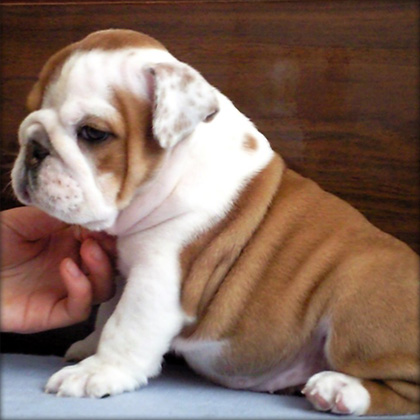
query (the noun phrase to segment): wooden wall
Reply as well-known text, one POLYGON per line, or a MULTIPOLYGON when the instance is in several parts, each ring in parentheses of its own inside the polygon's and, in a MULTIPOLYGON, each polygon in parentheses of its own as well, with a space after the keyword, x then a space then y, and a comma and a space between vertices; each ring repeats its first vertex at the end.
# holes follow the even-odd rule
POLYGON ((249 1, 95 1, 49 2, 37 0, 29 2, 8 1, 1 3, 2 44, 1 49, 2 83, 1 106, 2 172, 2 209, 16 205, 7 186, 9 166, 16 151, 16 132, 19 122, 25 115, 25 97, 44 61, 56 50, 98 29, 113 27, 129 28, 145 32, 159 39, 179 58, 193 65, 211 82, 231 98, 242 111, 248 115, 269 138, 273 146, 294 169, 316 180, 324 187, 351 202, 379 227, 399 237, 418 250, 419 189, 418 122, 418 79, 419 73, 418 2, 401 0, 249 1))

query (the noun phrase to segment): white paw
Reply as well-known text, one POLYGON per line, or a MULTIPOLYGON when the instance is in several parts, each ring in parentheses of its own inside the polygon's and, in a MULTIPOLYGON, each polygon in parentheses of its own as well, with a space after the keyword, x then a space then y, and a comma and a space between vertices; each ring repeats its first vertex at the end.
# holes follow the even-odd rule
POLYGON ((306 384, 302 392, 306 397, 314 406, 317 410, 324 411, 329 411, 339 414, 347 414, 360 415, 365 414, 369 407, 370 403, 370 395, 359 379, 336 372, 328 371, 315 374, 311 377, 306 384))
POLYGON ((148 382, 146 377, 135 377, 130 370, 125 369, 120 366, 102 361, 98 356, 94 355, 82 361, 75 365, 65 367, 50 377, 45 388, 45 392, 50 393, 55 393, 59 396, 72 397, 90 397, 99 398, 119 394, 126 391, 132 391, 148 382))
POLYGON ((79 361, 84 359, 96 353, 98 342, 98 337, 94 332, 84 339, 76 342, 71 345, 66 352, 64 357, 66 361, 79 361))

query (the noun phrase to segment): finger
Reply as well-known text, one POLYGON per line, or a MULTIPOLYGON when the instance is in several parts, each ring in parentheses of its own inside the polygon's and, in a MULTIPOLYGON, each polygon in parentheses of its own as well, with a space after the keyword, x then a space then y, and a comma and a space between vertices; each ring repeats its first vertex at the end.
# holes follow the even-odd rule
POLYGON ((67 295, 56 307, 56 313, 53 314, 56 322, 62 324, 61 326, 68 325, 86 320, 90 314, 92 303, 92 287, 88 278, 83 273, 71 258, 65 258, 60 264, 60 273, 64 284, 67 290, 67 295))
POLYGON ((93 239, 97 241, 100 245, 106 252, 108 255, 115 258, 117 254, 116 243, 116 238, 112 236, 105 234, 101 234, 100 236, 98 233, 96 237, 96 235, 92 236, 93 239))
POLYGON ((83 262, 89 273, 88 277, 91 283, 93 294, 93 303, 101 303, 111 298, 114 292, 114 286, 113 282, 114 274, 114 270, 108 255, 106 253, 96 241, 91 238, 88 238, 83 242, 80 250, 80 254, 83 262))
POLYGON ((100 232, 90 231, 86 229, 79 226, 73 226, 73 230, 75 238, 79 241, 82 242, 90 238, 94 239, 98 243, 99 243, 102 249, 106 251, 110 256, 116 256, 116 240, 115 236, 112 236, 104 232, 100 232))

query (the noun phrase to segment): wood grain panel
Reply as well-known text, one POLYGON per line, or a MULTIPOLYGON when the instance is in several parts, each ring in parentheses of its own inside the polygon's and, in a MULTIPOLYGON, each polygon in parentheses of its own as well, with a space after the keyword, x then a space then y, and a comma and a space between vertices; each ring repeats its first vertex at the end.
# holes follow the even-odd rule
MULTIPOLYGON (((145 32, 159 39, 179 58, 193 65, 212 83, 225 93, 253 120, 292 167, 317 181, 324 187, 351 202, 379 227, 399 237, 418 250, 419 189, 418 128, 418 6, 416 1, 205 1, 141 2, 52 5, 2 5, 2 104, 1 115, 3 150, 2 165, 8 165, 13 160, 6 153, 16 150, 15 135, 19 122, 25 115, 24 103, 26 95, 44 61, 55 51, 95 30, 113 27, 129 28, 145 32)), ((3 194, 3 208, 15 205, 13 201, 3 194)), ((7 174, 3 173, 2 182, 6 182, 7 174)))

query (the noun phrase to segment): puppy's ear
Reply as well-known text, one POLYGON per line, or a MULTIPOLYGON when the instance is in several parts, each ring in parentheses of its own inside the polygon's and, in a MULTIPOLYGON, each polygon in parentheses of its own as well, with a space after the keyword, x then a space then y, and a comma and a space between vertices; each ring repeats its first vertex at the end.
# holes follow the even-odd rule
POLYGON ((200 122, 209 122, 219 110, 215 89, 195 70, 186 64, 179 62, 173 63, 161 63, 149 68, 153 80, 152 87, 152 128, 154 136, 163 148, 170 148, 192 133, 200 122))

